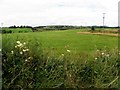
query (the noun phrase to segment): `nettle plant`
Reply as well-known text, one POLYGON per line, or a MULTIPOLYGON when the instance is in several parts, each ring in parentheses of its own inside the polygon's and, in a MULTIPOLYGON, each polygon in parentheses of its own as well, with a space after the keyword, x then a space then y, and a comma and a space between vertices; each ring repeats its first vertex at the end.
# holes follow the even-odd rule
POLYGON ((34 81, 34 73, 36 72, 37 68, 37 66, 36 65, 40 63, 35 60, 32 58, 36 58, 35 57, 27 46, 26 42, 23 42, 23 43, 19 41, 17 41, 15 46, 13 50, 10 52, 4 53, 3 51, 2 61, 3 59, 3 88, 23 88, 21 87, 28 88, 32 88, 32 85, 34 81))

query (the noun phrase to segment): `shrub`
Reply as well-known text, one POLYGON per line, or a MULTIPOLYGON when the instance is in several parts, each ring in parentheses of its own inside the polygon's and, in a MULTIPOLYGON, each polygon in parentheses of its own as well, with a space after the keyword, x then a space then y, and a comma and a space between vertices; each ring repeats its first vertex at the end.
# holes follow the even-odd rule
POLYGON ((95 27, 93 25, 91 28, 92 33, 94 30, 95 32, 95 27))

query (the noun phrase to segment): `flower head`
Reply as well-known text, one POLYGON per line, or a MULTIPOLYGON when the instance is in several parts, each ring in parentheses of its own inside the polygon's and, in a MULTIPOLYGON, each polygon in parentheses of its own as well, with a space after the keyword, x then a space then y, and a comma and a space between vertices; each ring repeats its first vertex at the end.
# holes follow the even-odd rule
POLYGON ((20 54, 23 54, 23 52, 20 52, 20 54))
POLYGON ((29 49, 26 49, 26 51, 29 51, 29 49))
POLYGON ((23 45, 21 42, 18 46, 17 44, 18 47, 22 47, 23 45))
POLYGON ((31 59, 31 57, 28 57, 28 59, 31 59))
POLYGON ((64 54, 61 55, 64 56, 64 54))
POLYGON ((24 50, 23 48, 23 52, 26 52, 25 48, 24 50))
POLYGON ((23 44, 25 45, 27 43, 24 42, 23 44))
POLYGON ((17 44, 20 44, 20 41, 17 41, 17 44))
POLYGON ((94 59, 97 60, 97 58, 94 59))
POLYGON ((67 52, 72 52, 69 50, 67 50, 67 52))
POLYGON ((25 59, 25 63, 26 62, 29 60, 25 59))
POLYGON ((11 51, 12 54, 14 54, 14 51, 11 51))
POLYGON ((102 52, 101 54, 104 55, 106 53, 102 52))
POLYGON ((99 52, 99 50, 96 51, 99 52))
POLYGON ((110 57, 109 53, 108 55, 107 53, 106 57, 110 57))

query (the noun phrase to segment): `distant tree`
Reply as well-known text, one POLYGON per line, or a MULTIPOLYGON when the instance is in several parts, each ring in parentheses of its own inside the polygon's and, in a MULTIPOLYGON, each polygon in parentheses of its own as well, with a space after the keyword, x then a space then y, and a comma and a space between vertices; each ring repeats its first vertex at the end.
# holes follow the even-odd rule
POLYGON ((2 30, 2 33, 6 33, 6 30, 2 30))
POLYGON ((95 31, 95 27, 93 25, 91 28, 91 31, 95 31))
POLYGON ((12 33, 11 29, 10 31, 9 29, 8 33, 12 33))
POLYGON ((37 29, 32 27, 33 28, 31 28, 33 32, 38 31, 37 29))

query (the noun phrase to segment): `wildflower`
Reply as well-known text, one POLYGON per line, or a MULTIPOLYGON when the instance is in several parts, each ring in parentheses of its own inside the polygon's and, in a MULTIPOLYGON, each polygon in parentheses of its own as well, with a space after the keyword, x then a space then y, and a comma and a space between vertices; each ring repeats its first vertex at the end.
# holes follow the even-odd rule
POLYGON ((0 53, 2 51, 0 48, 0 53))
POLYGON ((106 57, 109 57, 111 55, 107 54, 106 57))
POLYGON ((61 55, 64 56, 64 54, 61 55))
POLYGON ((26 51, 29 51, 29 49, 26 49, 26 51))
POLYGON ((20 44, 20 41, 17 41, 17 44, 20 44))
POLYGON ((20 52, 20 54, 23 54, 23 52, 20 52))
POLYGON ((25 63, 26 62, 29 60, 25 59, 25 63))
POLYGON ((104 53, 100 53, 103 55, 104 55, 104 53))
POLYGON ((14 47, 17 48, 17 46, 14 47))
POLYGON ((28 57, 28 59, 31 59, 31 57, 28 57))
POLYGON ((23 52, 26 52, 25 48, 24 50, 23 48, 23 52))
POLYGON ((38 68, 35 68, 35 72, 37 69, 38 68))
POLYGON ((97 58, 94 59, 97 60, 97 58))
POLYGON ((99 50, 96 51, 99 52, 99 50))
POLYGON ((23 44, 25 45, 27 43, 24 42, 23 44))
POLYGON ((72 52, 69 50, 67 50, 67 52, 72 52))
POLYGON ((23 46, 21 42, 19 45, 16 46, 21 47, 23 46))
POLYGON ((14 54, 14 51, 11 51, 12 54, 14 54))

